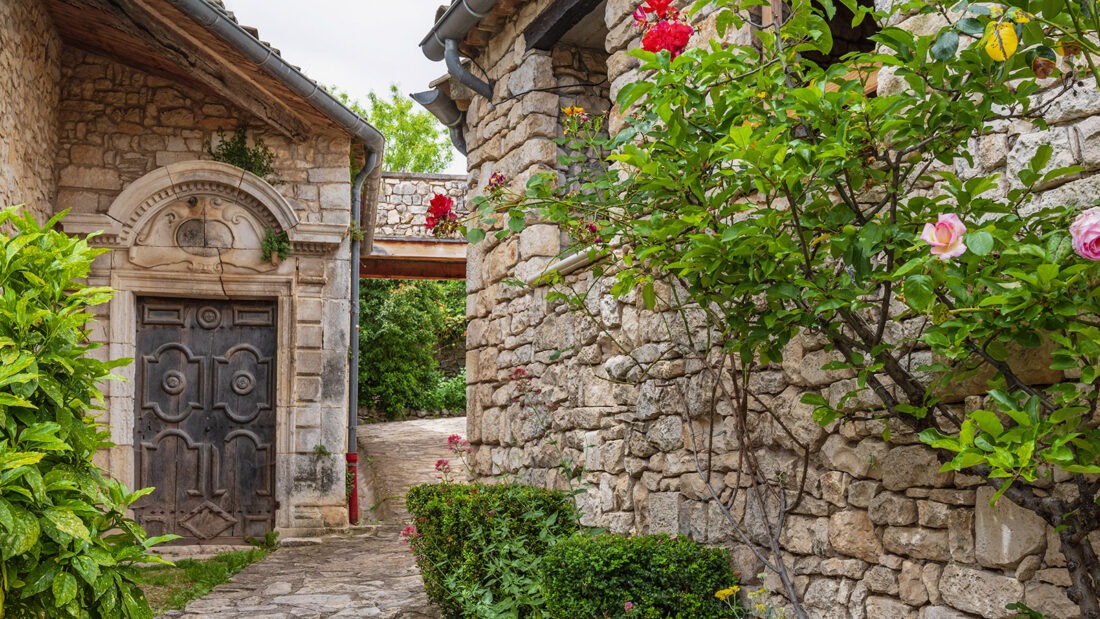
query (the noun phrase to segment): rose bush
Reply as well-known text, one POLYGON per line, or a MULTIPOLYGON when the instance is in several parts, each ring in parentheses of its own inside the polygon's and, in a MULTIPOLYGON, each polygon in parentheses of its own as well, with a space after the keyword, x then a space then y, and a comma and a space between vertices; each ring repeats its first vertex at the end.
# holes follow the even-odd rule
MULTIPOLYGON (((639 59, 644 79, 620 88, 617 99, 627 127, 611 138, 580 128, 562 140, 570 165, 587 156, 585 172, 563 184, 555 174, 534 176, 522 192, 500 192, 477 201, 471 242, 502 225, 499 236, 522 231, 531 212, 563 226, 597 258, 596 274, 613 278, 613 295, 637 295, 648 308, 678 308, 688 325, 701 316, 711 348, 731 358, 698 355, 699 342, 684 342, 679 353, 696 356, 725 380, 716 396, 749 425, 760 406, 748 385, 753 370, 782 359, 786 345, 804 331, 826 340, 840 359, 824 369, 852 371, 857 378, 847 393, 803 396, 822 425, 879 422, 888 441, 892 430, 905 429, 940 451, 945 468, 980 475, 994 488, 1056 529, 1073 579, 1070 594, 1086 616, 1099 616, 1100 562, 1085 537, 1100 529, 1100 420, 1097 415, 1100 372, 1100 273, 1091 261, 1097 257, 1096 212, 1072 208, 1034 204, 1035 188, 1056 184, 1082 168, 1051 169, 1052 148, 1040 147, 1006 185, 974 168, 970 141, 1009 121, 1045 128, 1044 113, 1057 98, 1080 86, 1074 77, 1095 68, 1095 15, 1088 6, 1047 0, 1011 3, 996 13, 983 3, 899 2, 884 12, 846 1, 856 20, 873 19, 884 25, 874 37, 878 49, 822 67, 800 52, 829 53, 832 2, 791 1, 790 12, 770 23, 751 22, 753 2, 699 2, 694 9, 716 4, 718 33, 741 27, 752 29, 757 44, 708 46, 679 52, 679 40, 630 52, 639 59), (1045 342, 1053 345, 1053 369, 1067 374, 1055 385, 1032 385, 1009 364, 1010 350, 1035 349, 1045 342), (942 398, 942 387, 972 374, 979 365, 993 371, 988 394, 974 410, 942 398), (923 35, 888 25, 896 13, 930 15, 946 23, 937 31, 923 35), (867 96, 869 66, 884 66, 905 88, 867 96), (1072 480, 1073 491, 1054 497, 1041 488, 1055 468, 1072 480), (611 248, 582 235, 590 221, 611 248), (908 337, 886 327, 901 320, 916 327, 908 337)), ((776 543, 756 555, 781 578, 797 615, 805 616, 776 543)), ((756 482, 777 501, 806 481, 759 474, 756 482)), ((639 21, 665 20, 675 19, 667 1, 643 5, 639 21)), ((562 292, 583 309, 583 296, 562 292)), ((807 459, 815 446, 799 445, 807 459)))

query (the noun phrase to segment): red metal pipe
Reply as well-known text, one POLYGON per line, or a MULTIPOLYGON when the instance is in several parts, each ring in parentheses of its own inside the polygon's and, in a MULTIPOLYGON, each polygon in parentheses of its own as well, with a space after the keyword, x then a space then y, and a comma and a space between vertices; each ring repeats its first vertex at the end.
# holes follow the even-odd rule
POLYGON ((346 453, 348 488, 347 487, 348 505, 349 523, 353 525, 357 524, 359 520, 358 491, 358 454, 353 452, 346 453))

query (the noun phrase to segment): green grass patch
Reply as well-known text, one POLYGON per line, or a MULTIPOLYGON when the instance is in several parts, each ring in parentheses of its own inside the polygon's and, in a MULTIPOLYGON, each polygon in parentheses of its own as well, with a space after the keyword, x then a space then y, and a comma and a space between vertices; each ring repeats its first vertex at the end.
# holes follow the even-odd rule
POLYGON ((202 560, 183 559, 175 562, 174 566, 156 564, 140 567, 137 579, 155 615, 159 615, 170 610, 181 609, 190 601, 202 597, 218 585, 226 582, 234 575, 248 565, 265 558, 271 551, 263 547, 229 552, 202 560))

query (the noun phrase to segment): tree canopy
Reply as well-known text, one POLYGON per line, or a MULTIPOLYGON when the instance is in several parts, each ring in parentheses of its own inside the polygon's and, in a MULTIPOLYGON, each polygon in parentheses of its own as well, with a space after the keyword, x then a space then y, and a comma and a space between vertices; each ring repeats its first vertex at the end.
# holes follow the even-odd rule
POLYGON ((443 129, 429 112, 414 111, 412 100, 401 94, 397 84, 390 84, 388 98, 371 91, 367 95, 367 103, 365 107, 346 93, 333 88, 334 95, 343 103, 377 128, 386 137, 386 146, 382 168, 387 171, 434 173, 443 171, 452 160, 454 153, 443 129))

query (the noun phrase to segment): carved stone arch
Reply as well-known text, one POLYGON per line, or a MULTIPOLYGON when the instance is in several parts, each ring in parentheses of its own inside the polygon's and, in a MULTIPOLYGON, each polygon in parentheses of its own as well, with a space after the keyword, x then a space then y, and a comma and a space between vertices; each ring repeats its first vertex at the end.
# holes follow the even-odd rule
POLYGON ((347 224, 302 222, 294 207, 269 183, 249 172, 226 163, 204 160, 194 160, 175 163, 152 171, 129 184, 114 200, 106 213, 98 214, 70 213, 61 223, 66 232, 80 234, 98 234, 91 241, 94 245, 119 249, 131 249, 138 243, 153 219, 161 215, 167 207, 194 199, 209 198, 231 203, 247 212, 258 224, 262 233, 265 228, 286 233, 294 254, 323 254, 335 250, 344 239, 348 229, 347 224))
POLYGON ((147 227, 149 220, 158 214, 159 210, 170 203, 202 195, 215 196, 238 204, 246 208, 268 227, 288 234, 299 226, 299 219, 293 208, 279 192, 267 182, 251 173, 226 163, 212 161, 197 160, 176 163, 154 170, 130 184, 114 201, 108 211, 108 217, 122 225, 114 245, 122 247, 132 247, 138 235, 147 227))

